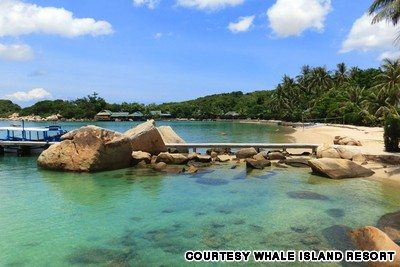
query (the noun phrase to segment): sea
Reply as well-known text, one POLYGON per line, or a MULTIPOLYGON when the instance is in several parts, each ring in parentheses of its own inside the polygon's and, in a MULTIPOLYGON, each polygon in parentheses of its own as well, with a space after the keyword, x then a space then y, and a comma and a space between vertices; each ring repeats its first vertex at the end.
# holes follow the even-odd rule
MULTIPOLYGON (((309 168, 269 168, 249 171, 242 165, 235 168, 233 163, 217 164, 196 174, 167 174, 145 169, 128 168, 119 170, 94 173, 71 173, 43 170, 37 167, 37 155, 17 157, 11 153, 0 158, 0 266, 184 266, 193 264, 185 261, 184 255, 187 250, 340 250, 353 249, 345 233, 351 228, 376 224, 382 215, 400 210, 400 195, 397 188, 368 178, 333 180, 313 175, 309 168)), ((289 142, 291 129, 273 125, 230 122, 164 121, 156 125, 170 125, 186 142, 289 142)), ((88 124, 92 124, 122 132, 135 126, 136 122, 61 122, 62 127, 71 130, 88 124)), ((203 263, 194 264, 199 266, 244 265, 240 263, 203 263)), ((278 266, 304 266, 304 263, 286 263, 278 266)), ((43 126, 49 123, 27 123, 26 126, 43 126)), ((341 266, 342 263, 328 263, 323 266, 341 266)), ((0 126, 10 126, 10 121, 1 121, 0 126)), ((251 261, 245 265, 261 265, 251 261)))

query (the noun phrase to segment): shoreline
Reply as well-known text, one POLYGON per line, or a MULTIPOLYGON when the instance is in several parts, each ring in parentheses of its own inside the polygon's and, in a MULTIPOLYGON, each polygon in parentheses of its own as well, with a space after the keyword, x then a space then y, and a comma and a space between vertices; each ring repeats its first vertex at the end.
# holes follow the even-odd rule
MULTIPOLYGON (((371 155, 376 157, 383 156, 400 158, 400 153, 391 153, 384 151, 383 131, 383 127, 370 127, 349 125, 323 124, 317 124, 313 127, 293 128, 295 132, 286 134, 289 138, 293 138, 297 142, 306 142, 321 143, 321 145, 333 145, 334 136, 346 136, 361 141, 362 146, 353 147, 359 150, 364 155, 371 155)), ((400 168, 396 165, 380 162, 368 160, 368 164, 363 166, 373 170, 376 174, 366 179, 372 179, 381 182, 390 184, 397 187, 400 187, 400 168)))

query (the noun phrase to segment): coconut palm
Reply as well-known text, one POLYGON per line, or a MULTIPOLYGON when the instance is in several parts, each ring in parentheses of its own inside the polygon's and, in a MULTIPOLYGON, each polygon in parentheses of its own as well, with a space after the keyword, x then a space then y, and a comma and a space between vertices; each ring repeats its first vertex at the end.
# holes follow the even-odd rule
POLYGON ((334 74, 334 80, 336 85, 340 85, 348 80, 348 72, 347 67, 345 63, 339 63, 338 65, 337 63, 337 68, 334 74))
POLYGON ((382 66, 381 65, 382 73, 376 77, 382 81, 375 87, 379 89, 379 94, 387 98, 387 102, 396 107, 400 102, 400 59, 394 60, 388 59, 384 59, 382 66))
POLYGON ((326 68, 327 67, 317 67, 313 69, 312 68, 311 76, 309 81, 309 85, 311 89, 314 93, 318 95, 332 88, 333 84, 333 80, 329 72, 326 68))
POLYGON ((369 9, 369 13, 372 14, 370 15, 375 14, 375 15, 372 22, 375 23, 385 20, 392 23, 393 25, 397 25, 398 22, 400 18, 400 0, 374 0, 369 9))

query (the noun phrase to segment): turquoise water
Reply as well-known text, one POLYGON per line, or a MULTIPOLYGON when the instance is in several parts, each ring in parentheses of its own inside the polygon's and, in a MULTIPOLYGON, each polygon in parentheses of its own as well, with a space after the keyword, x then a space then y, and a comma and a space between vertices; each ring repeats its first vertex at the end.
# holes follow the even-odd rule
MULTIPOLYGON (((399 210, 400 196, 398 189, 367 179, 355 179, 336 181, 317 177, 310 174, 308 169, 269 169, 247 173, 243 165, 231 170, 231 164, 216 165, 208 171, 193 175, 168 175, 133 168, 93 174, 79 174, 37 170, 35 157, 21 158, 6 156, 0 159, 0 266, 181 266, 185 264, 183 257, 185 250, 226 249, 344 249, 348 245, 342 235, 343 227, 355 227, 375 224, 382 214, 399 210)), ((284 129, 260 125, 223 123, 173 122, 174 129, 188 141, 258 141, 282 141, 284 129), (229 135, 220 135, 224 131, 229 135)), ((107 127, 122 131, 131 124, 103 123, 107 127)), ((69 123, 66 127, 76 127, 69 123)))

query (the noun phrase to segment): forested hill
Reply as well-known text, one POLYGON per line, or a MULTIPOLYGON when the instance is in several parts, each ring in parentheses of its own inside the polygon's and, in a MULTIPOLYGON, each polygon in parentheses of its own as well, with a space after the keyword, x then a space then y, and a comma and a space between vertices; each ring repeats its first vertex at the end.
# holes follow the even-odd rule
POLYGON ((22 115, 39 115, 43 117, 55 114, 61 114, 64 118, 92 119, 96 113, 104 109, 131 112, 140 111, 146 114, 153 110, 158 110, 171 113, 173 117, 178 118, 213 119, 227 117, 226 114, 235 114, 242 118, 265 119, 277 119, 289 121, 296 121, 336 117, 342 119, 347 123, 362 125, 376 125, 381 124, 387 114, 398 114, 398 110, 400 98, 400 60, 384 60, 380 68, 361 69, 356 67, 348 68, 344 63, 338 64, 334 70, 328 70, 324 67, 302 67, 299 74, 295 77, 284 76, 278 86, 273 90, 258 91, 250 93, 234 92, 207 96, 188 101, 170 103, 145 105, 138 103, 132 103, 110 104, 96 94, 70 101, 58 100, 50 100, 42 101, 23 109, 9 101, 0 101, 0 116, 4 117, 18 111, 22 115))

